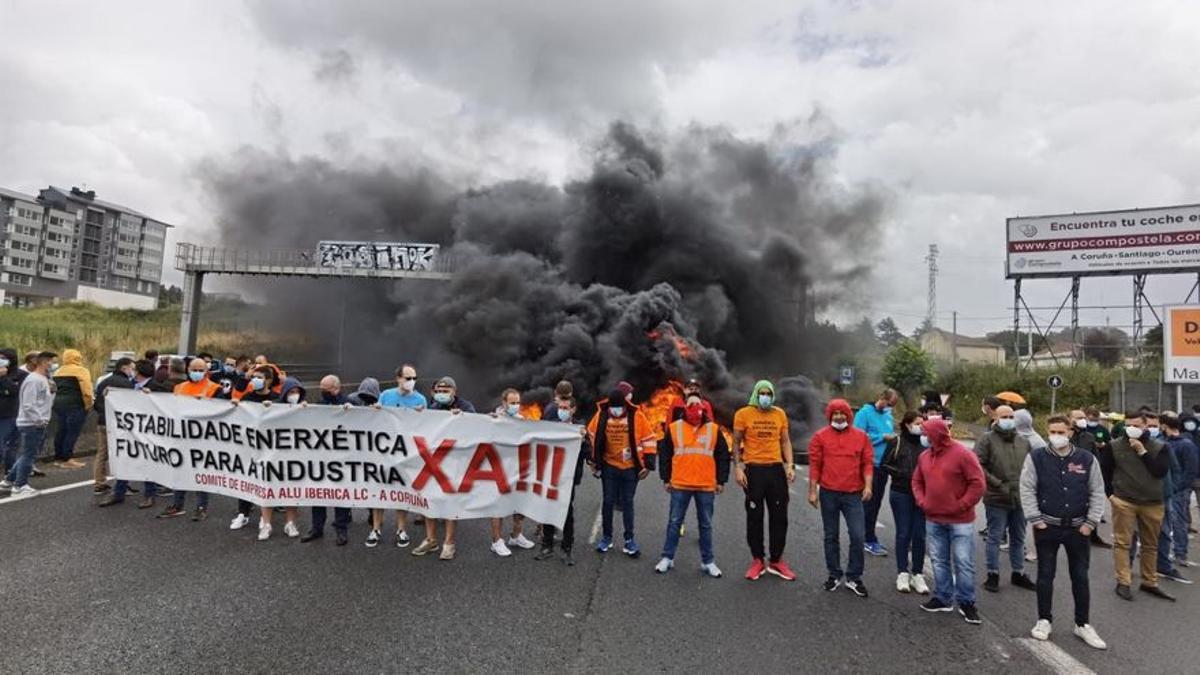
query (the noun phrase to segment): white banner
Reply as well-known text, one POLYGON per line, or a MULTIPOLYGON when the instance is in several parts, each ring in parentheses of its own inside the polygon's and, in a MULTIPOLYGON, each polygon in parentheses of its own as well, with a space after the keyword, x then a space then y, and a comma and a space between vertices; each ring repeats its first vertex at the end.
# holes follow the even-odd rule
POLYGON ((110 389, 105 400, 110 462, 114 476, 128 480, 148 480, 178 489, 202 491, 244 499, 263 506, 334 506, 403 509, 435 518, 468 519, 523 514, 538 522, 561 526, 566 518, 581 441, 580 427, 560 423, 503 419, 484 415, 386 408, 345 408, 336 406, 240 403, 110 389))
POLYGON ((1007 222, 1007 278, 1052 277, 1193 271, 1200 266, 1200 204, 1160 208, 1047 216, 1009 218, 1007 222))

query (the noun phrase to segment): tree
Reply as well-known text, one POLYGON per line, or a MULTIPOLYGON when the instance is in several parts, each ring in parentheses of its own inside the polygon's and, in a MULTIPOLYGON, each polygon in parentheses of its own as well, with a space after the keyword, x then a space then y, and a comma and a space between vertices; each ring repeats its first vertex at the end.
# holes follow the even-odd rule
POLYGON ((1119 329, 1111 328, 1091 328, 1084 332, 1081 338, 1080 346, 1083 359, 1094 361, 1105 367, 1113 367, 1120 363, 1125 348, 1129 343, 1128 335, 1119 329))
POLYGON ((1145 332, 1142 340, 1143 358, 1144 363, 1151 366, 1162 363, 1164 334, 1162 323, 1145 332))
POLYGON ((912 340, 916 341, 920 341, 923 336, 933 330, 934 326, 930 320, 927 317, 914 331, 912 335, 912 340))
POLYGON ((876 334, 880 343, 889 348, 894 347, 904 340, 904 335, 898 328, 891 317, 886 317, 878 323, 875 327, 876 334))
POLYGON ((180 287, 173 285, 169 287, 165 285, 160 285, 159 298, 159 304, 163 306, 178 305, 182 304, 183 298, 183 292, 180 287))
POLYGON ((914 342, 905 340, 896 345, 886 354, 881 374, 884 384, 898 391, 908 403, 911 399, 911 395, 926 385, 933 382, 935 377, 933 358, 914 342))

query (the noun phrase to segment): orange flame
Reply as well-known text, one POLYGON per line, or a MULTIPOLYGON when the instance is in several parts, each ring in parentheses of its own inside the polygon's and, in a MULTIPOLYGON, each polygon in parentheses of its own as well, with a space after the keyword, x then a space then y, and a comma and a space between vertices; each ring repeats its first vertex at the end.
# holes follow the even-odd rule
POLYGON ((532 402, 527 404, 522 404, 520 408, 520 415, 527 420, 541 420, 543 411, 542 405, 536 402, 532 402))
POLYGON ((651 428, 655 430, 656 436, 660 440, 665 432, 665 428, 670 419, 670 413, 673 405, 683 399, 683 383, 671 379, 667 384, 654 392, 648 400, 641 405, 642 410, 651 424, 651 428))
POLYGON ((655 329, 647 332, 647 337, 652 341, 656 341, 665 335, 671 339, 677 351, 685 359, 690 360, 692 356, 692 348, 689 342, 685 338, 681 337, 672 330, 668 329, 662 331, 655 329))

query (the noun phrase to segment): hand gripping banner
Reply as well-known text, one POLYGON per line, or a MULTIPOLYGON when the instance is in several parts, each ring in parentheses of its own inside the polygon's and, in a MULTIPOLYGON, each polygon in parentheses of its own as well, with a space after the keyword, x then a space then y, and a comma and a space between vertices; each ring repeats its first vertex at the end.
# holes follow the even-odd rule
POLYGON ((109 455, 113 474, 120 479, 153 481, 176 489, 202 491, 244 499, 262 506, 334 506, 403 509, 434 518, 467 519, 523 514, 538 522, 562 527, 570 501, 575 467, 580 458, 581 432, 578 426, 549 422, 514 420, 476 414, 313 405, 242 403, 110 389, 105 400, 109 455))

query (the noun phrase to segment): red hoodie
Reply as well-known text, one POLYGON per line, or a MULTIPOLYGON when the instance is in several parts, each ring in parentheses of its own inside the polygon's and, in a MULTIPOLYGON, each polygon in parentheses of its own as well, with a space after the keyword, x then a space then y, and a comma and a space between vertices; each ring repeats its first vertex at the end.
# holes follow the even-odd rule
POLYGON ((828 404, 825 413, 827 420, 831 421, 834 412, 841 411, 846 415, 847 428, 840 431, 827 425, 812 436, 809 446, 810 481, 825 489, 840 492, 861 492, 872 476, 874 464, 874 450, 869 438, 865 432, 853 426, 853 413, 849 404, 844 399, 833 399, 828 404))
POLYGON ((975 454, 967 448, 951 439, 946 424, 940 420, 930 420, 921 425, 924 435, 928 437, 931 448, 919 456, 912 482, 913 493, 918 506, 924 511, 927 520, 940 524, 961 524, 972 523, 975 518, 975 508, 985 492, 986 484, 982 470, 975 454))

